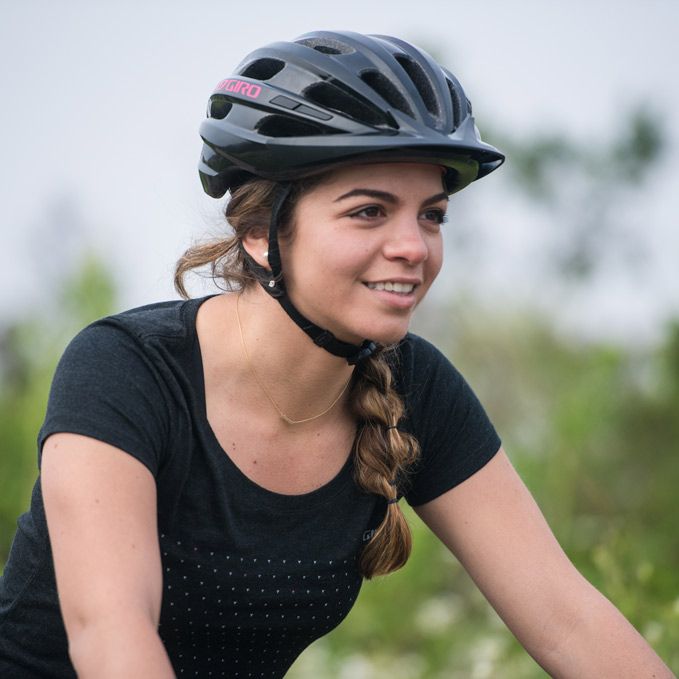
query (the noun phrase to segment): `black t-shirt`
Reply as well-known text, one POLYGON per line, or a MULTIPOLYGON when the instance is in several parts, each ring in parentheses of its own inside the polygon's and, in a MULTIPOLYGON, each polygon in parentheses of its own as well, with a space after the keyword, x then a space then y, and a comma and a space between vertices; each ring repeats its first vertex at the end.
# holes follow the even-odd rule
MULTIPOLYGON (((263 489, 243 474, 220 446, 206 419, 201 353, 194 323, 202 299, 154 304, 100 320, 76 335, 59 363, 51 389, 46 418, 38 438, 39 451, 48 435, 61 431, 81 434, 110 443, 140 460, 156 478, 163 586, 159 632, 178 677, 282 677, 303 649, 336 626, 348 613, 362 585, 356 558, 385 513, 385 499, 362 491, 353 480, 351 456, 336 477, 315 491, 300 495, 282 495, 263 489)), ((460 374, 431 344, 411 334, 399 344, 394 369, 396 383, 405 400, 406 416, 400 426, 418 437, 423 454, 400 491, 413 506, 426 503, 472 475, 498 451, 500 441, 480 404, 460 374)), ((74 677, 58 603, 39 477, 28 513, 21 516, 7 566, 0 582, 0 677, 74 677)))

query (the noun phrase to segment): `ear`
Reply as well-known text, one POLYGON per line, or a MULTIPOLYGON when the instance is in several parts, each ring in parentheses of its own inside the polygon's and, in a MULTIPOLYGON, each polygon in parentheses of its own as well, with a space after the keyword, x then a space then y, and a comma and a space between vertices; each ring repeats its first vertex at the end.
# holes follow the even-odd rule
POLYGON ((242 238, 242 245, 249 255, 254 259, 256 263, 270 271, 268 260, 268 235, 264 232, 254 232, 252 231, 242 238))

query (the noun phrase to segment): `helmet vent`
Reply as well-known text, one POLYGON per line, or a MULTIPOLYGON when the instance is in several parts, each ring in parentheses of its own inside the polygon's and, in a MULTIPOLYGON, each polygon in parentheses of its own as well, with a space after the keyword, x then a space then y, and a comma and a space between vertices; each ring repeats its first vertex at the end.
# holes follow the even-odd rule
POLYGON ((272 137, 302 137, 326 134, 330 132, 329 128, 314 124, 315 123, 300 120, 283 115, 277 114, 271 114, 263 118, 257 123, 256 128, 261 135, 272 137))
POLYGON ((208 117, 218 119, 224 119, 228 114, 233 106, 234 105, 223 97, 217 96, 213 96, 210 100, 208 113, 208 117))
POLYGON ((453 114, 453 120, 454 122, 452 132, 457 128, 465 115, 463 111, 467 108, 468 100, 465 101, 465 106, 463 106, 463 102, 461 101, 460 94, 454 84, 447 78, 446 79, 451 98, 453 114))
POLYGON ((439 105, 430 81, 420 64, 409 58, 403 55, 395 55, 395 58, 410 78, 423 100, 428 111, 434 116, 439 117, 440 113, 439 105))
POLYGON ((354 48, 340 41, 326 38, 309 38, 296 41, 298 43, 312 48, 322 53, 331 55, 348 54, 356 52, 354 48))
POLYGON ((352 95, 340 88, 326 81, 313 83, 304 90, 304 96, 309 100, 327 109, 333 110, 343 115, 371 126, 387 125, 393 128, 394 122, 390 120, 378 109, 352 95))
POLYGON ((281 71, 286 63, 278 59, 270 58, 261 58, 247 65, 239 74, 244 77, 265 81, 271 78, 281 71))
POLYGON ((388 78, 378 71, 374 70, 367 70, 360 74, 361 79, 394 108, 414 118, 412 110, 403 96, 388 78))

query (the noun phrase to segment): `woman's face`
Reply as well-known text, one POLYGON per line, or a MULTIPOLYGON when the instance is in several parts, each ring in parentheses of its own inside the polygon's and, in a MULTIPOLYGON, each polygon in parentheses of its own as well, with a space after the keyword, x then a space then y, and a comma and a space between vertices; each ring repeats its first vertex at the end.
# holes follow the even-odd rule
POLYGON ((424 296, 439 272, 442 262, 441 224, 444 219, 448 200, 442 184, 442 171, 438 166, 412 163, 386 163, 354 166, 334 171, 325 181, 302 196, 294 210, 292 236, 281 240, 280 245, 286 286, 291 299, 300 312, 320 326, 331 331, 340 339, 354 343, 369 338, 383 344, 395 343, 405 335, 414 309, 424 296))

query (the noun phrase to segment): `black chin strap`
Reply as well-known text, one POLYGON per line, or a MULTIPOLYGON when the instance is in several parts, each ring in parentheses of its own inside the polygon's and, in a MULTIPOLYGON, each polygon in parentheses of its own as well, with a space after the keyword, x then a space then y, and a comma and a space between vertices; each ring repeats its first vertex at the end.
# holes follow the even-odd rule
POLYGON ((272 208, 268 237, 268 259, 271 270, 266 269, 260 265, 243 249, 243 253, 251 269, 256 275, 260 283, 267 293, 276 299, 295 324, 307 334, 315 344, 332 354, 346 359, 350 365, 355 365, 368 358, 377 350, 377 345, 372 340, 364 340, 359 346, 338 340, 330 331, 321 328, 307 319, 295 308, 287 294, 283 277, 278 239, 279 216, 283 206, 291 191, 291 183, 282 183, 278 188, 272 208))

